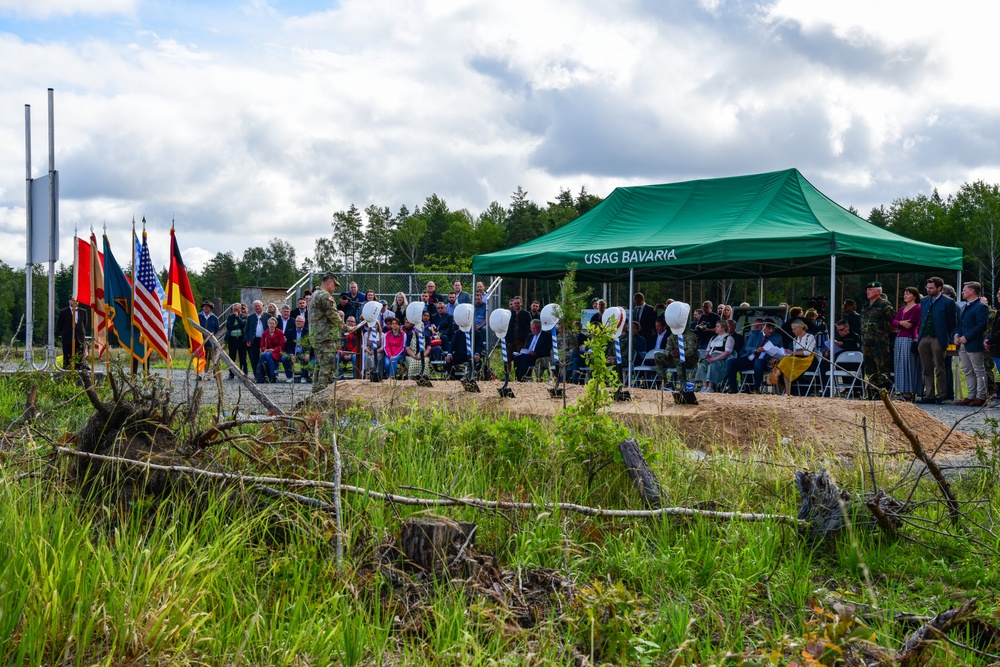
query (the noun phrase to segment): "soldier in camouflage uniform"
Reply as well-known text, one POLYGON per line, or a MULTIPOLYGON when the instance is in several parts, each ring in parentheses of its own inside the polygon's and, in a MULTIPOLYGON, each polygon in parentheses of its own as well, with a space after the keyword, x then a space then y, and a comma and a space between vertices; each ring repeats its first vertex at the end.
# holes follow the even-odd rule
POLYGON ((327 273, 323 278, 320 288, 313 293, 309 305, 309 323, 315 358, 315 368, 312 393, 316 394, 326 388, 337 376, 338 349, 340 344, 341 332, 348 329, 338 311, 338 303, 332 295, 339 284, 333 275, 327 273))
MULTIPOLYGON (((658 381, 661 387, 664 386, 667 369, 676 367, 679 356, 679 349, 677 343, 677 336, 671 333, 664 345, 663 350, 655 352, 654 361, 658 381)), ((684 366, 688 371, 696 368, 699 362, 698 341, 696 334, 689 329, 685 329, 684 336, 685 361, 684 366)))
POLYGON ((890 329, 896 312, 882 292, 882 284, 878 281, 871 281, 866 286, 867 302, 861 307, 861 336, 863 340, 864 368, 866 380, 876 387, 892 390, 892 381, 894 341, 890 329))

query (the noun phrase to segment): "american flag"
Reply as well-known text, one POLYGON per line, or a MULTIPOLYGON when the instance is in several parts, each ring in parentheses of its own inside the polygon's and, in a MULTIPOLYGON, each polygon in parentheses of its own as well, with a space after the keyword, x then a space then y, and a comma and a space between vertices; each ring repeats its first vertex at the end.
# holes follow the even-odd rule
POLYGON ((132 321, 137 325, 146 344, 158 353, 164 360, 170 360, 169 349, 160 298, 157 294, 158 282, 150 259, 145 231, 143 231, 143 239, 138 260, 135 264, 135 301, 132 321))

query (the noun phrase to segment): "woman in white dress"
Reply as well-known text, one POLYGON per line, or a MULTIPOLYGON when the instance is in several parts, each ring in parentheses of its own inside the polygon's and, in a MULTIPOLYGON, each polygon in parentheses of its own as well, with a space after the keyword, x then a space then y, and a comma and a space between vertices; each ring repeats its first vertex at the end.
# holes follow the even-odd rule
POLYGON ((702 392, 713 393, 716 387, 726 379, 726 359, 732 355, 735 347, 735 338, 728 333, 728 326, 726 320, 719 320, 715 327, 715 336, 710 340, 706 349, 706 357, 700 362, 694 380, 703 382, 702 392))

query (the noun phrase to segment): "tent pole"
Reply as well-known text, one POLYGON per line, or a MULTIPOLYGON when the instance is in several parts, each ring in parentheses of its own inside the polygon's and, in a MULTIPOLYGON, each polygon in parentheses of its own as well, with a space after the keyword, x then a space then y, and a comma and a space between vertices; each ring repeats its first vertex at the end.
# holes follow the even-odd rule
POLYGON ((760 276, 758 281, 759 301, 759 306, 763 307, 764 303, 764 280, 763 276, 760 276))
POLYGON ((473 303, 473 322, 469 334, 471 341, 470 349, 471 353, 470 357, 468 361, 470 371, 469 376, 470 383, 471 382, 475 381, 475 367, 474 358, 476 346, 475 345, 475 333, 476 329, 475 322, 475 308, 476 280, 476 275, 473 271, 471 279, 471 284, 473 303))
POLYGON ((827 322, 829 343, 830 345, 830 367, 829 382, 830 398, 834 397, 834 355, 834 333, 837 319, 836 314, 836 255, 831 253, 830 276, 830 293, 827 322))
MULTIPOLYGON (((631 316, 629 318, 628 352, 629 356, 627 368, 628 370, 628 379, 627 384, 631 389, 632 383, 633 361, 634 356, 633 351, 633 330, 631 316)), ((634 299, 634 268, 630 267, 629 274, 629 289, 630 299, 634 299)), ((630 313, 634 310, 634 306, 630 303, 630 313)))
POLYGON ((957 270, 957 281, 955 286, 956 292, 960 297, 963 283, 962 282, 963 278, 962 269, 957 270))

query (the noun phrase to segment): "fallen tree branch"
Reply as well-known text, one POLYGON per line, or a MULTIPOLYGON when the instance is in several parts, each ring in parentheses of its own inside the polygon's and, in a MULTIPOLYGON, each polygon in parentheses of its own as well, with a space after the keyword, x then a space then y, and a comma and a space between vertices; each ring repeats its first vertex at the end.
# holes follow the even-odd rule
MULTIPOLYGON (((361 487, 340 483, 339 490, 344 493, 361 495, 403 505, 426 507, 461 506, 492 510, 501 509, 533 511, 537 512, 559 510, 594 516, 625 518, 646 518, 664 516, 680 516, 755 522, 773 521, 795 527, 807 527, 808 523, 787 515, 712 511, 678 507, 669 507, 650 510, 628 510, 599 508, 564 502, 546 503, 495 501, 468 497, 447 499, 442 498, 430 499, 403 496, 375 491, 361 487)), ((215 479, 237 482, 243 484, 257 484, 338 490, 338 484, 321 480, 293 479, 274 477, 261 477, 209 471, 187 466, 163 465, 123 458, 82 452, 60 446, 55 448, 56 453, 79 458, 94 459, 116 464, 166 472, 190 474, 215 479)))
MULTIPOLYGON (((278 415, 284 416, 286 413, 263 392, 255 384, 239 367, 222 348, 221 345, 215 345, 218 351, 219 357, 227 363, 229 370, 237 379, 264 407, 278 415)), ((188 321, 205 336, 213 336, 212 333, 200 326, 200 324, 188 318, 188 321)))
POLYGON ((941 637, 954 626, 964 621, 975 612, 977 601, 972 599, 960 607, 947 610, 930 620, 909 636, 897 655, 898 664, 902 667, 908 667, 917 664, 921 654, 929 645, 941 637))
POLYGON ((893 403, 890 399, 887 391, 882 389, 879 394, 893 422, 900 430, 910 443, 913 453, 925 466, 937 483, 943 494, 949 510, 950 517, 953 523, 958 524, 958 520, 961 515, 959 502, 951 488, 950 484, 933 458, 928 456, 924 450, 917 436, 904 421, 893 403))

